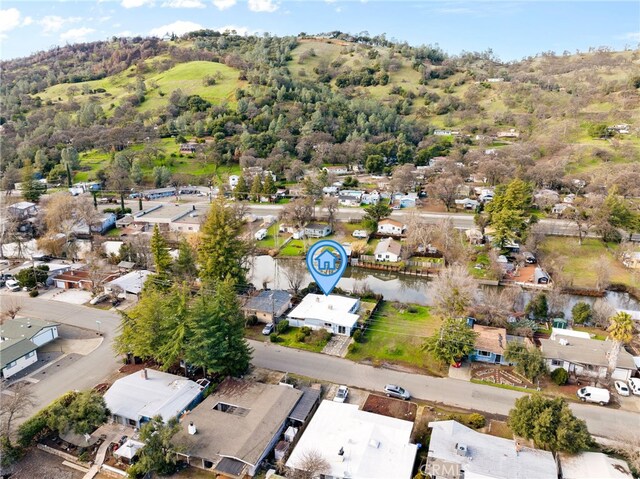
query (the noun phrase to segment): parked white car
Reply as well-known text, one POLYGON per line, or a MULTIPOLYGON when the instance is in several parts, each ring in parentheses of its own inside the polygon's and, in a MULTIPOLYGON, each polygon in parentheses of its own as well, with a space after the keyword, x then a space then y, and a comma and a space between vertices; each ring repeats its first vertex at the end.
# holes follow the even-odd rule
POLYGON ((628 380, 628 384, 631 391, 634 395, 640 395, 640 379, 636 378, 632 378, 628 380))
POLYGON ((338 389, 334 398, 333 401, 343 403, 345 402, 348 396, 349 391, 347 386, 341 385, 338 389))
POLYGON ((7 280, 6 282, 6 286, 9 291, 13 292, 17 292, 21 290, 21 288, 18 282, 19 281, 11 280, 7 280))
POLYGON ((584 387, 577 391, 578 398, 585 402, 591 402, 596 403, 603 406, 609 403, 610 399, 610 392, 606 389, 588 386, 584 387))
POLYGON ((614 381, 614 386, 617 392, 620 396, 628 396, 630 395, 630 391, 628 386, 626 382, 617 380, 619 381, 614 381))

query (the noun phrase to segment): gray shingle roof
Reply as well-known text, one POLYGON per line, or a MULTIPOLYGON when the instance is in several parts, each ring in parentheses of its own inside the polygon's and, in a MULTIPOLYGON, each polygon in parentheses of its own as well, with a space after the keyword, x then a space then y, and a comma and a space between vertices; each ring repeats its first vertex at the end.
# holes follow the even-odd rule
POLYGON ((8 364, 16 360, 37 349, 37 345, 30 340, 22 338, 24 339, 9 339, 3 340, 0 344, 0 348, 1 364, 0 368, 4 369, 8 364))
POLYGON ((250 297, 242 308, 247 311, 256 311, 270 313, 282 314, 285 311, 281 311, 288 305, 292 298, 291 294, 286 291, 280 290, 270 290, 266 291, 262 291, 256 296, 250 297))
MULTIPOLYGON (((611 342, 592 339, 586 339, 567 336, 557 335, 555 340, 547 339, 541 339, 541 349, 543 357, 547 359, 558 359, 581 364, 589 364, 599 366, 608 366, 608 362, 607 355, 611 348, 611 342), (569 344, 563 345, 558 342, 561 338, 566 340, 569 344)), ((633 358, 624 348, 620 349, 617 366, 626 369, 635 369, 633 358)))

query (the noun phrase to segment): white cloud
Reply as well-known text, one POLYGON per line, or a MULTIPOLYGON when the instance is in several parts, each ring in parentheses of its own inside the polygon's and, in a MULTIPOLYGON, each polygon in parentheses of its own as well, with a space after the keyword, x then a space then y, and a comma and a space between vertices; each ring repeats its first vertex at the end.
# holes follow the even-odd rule
POLYGON ((330 3, 334 3, 338 0, 323 0, 326 2, 324 3, 332 4, 330 3))
POLYGON ((178 21, 155 28, 154 28, 149 31, 149 35, 154 36, 161 37, 167 34, 171 34, 182 35, 189 32, 202 29, 204 28, 201 25, 197 23, 189 21, 182 21, 178 20, 178 21))
POLYGON ((280 5, 273 0, 248 0, 248 7, 250 11, 257 12, 267 12, 271 13, 276 11, 280 5))
POLYGON ((337 13, 341 13, 342 11, 342 7, 336 7, 335 10, 337 13))
POLYGON ((114 36, 119 37, 132 37, 136 35, 131 31, 129 30, 123 30, 125 31, 118 32, 114 34, 114 36))
POLYGON ((55 15, 50 15, 44 17, 37 22, 43 27, 43 32, 45 35, 57 32, 63 29, 65 25, 70 24, 76 23, 82 20, 82 17, 63 17, 55 15))
POLYGON ((224 25, 226 26, 218 27, 213 29, 220 32, 230 32, 235 30, 238 35, 245 36, 256 32, 255 30, 251 30, 249 27, 245 27, 233 25, 224 25))
POLYGON ((141 7, 147 5, 153 5, 154 1, 155 0, 122 0, 121 2, 121 6, 128 9, 131 8, 136 8, 141 7))
POLYGON ((15 8, 10 8, 5 10, 0 10, 0 33, 4 37, 6 32, 8 32, 21 25, 20 17, 21 13, 15 8))
POLYGON ((81 27, 79 28, 74 28, 60 34, 60 40, 70 42, 80 42, 85 40, 86 36, 96 31, 95 29, 86 27, 81 27))
POLYGON ((237 0, 213 0, 212 2, 215 7, 222 11, 223 10, 233 7, 237 2, 237 0))
POLYGON ((201 0, 168 0, 163 3, 162 6, 172 8, 205 8, 204 2, 203 4, 201 0))
POLYGON ((27 26, 32 24, 33 23, 33 19, 31 16, 26 16, 22 22, 21 26, 27 26))

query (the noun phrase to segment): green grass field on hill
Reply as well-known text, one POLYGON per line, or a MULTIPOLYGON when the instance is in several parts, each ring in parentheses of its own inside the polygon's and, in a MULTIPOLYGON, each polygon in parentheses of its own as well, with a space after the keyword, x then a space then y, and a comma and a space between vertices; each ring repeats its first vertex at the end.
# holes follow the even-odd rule
MULTIPOLYGON (((153 70, 143 76, 147 90, 146 99, 138 108, 142 111, 149 111, 168 104, 170 94, 175 90, 180 89, 187 95, 199 95, 203 98, 215 104, 227 102, 231 105, 235 104, 234 91, 244 86, 246 82, 238 80, 238 71, 221 63, 202 61, 193 61, 179 64, 166 71, 158 73, 153 70), (214 76, 218 75, 215 85, 208 86, 204 85, 203 80, 205 76, 214 76)), ((52 86, 37 94, 43 101, 50 100, 55 103, 67 102, 69 98, 69 88, 78 90, 72 99, 81 104, 94 99, 101 105, 106 114, 110 114, 112 104, 118 106, 122 99, 131 94, 130 86, 135 85, 136 75, 135 68, 131 67, 127 70, 103 79, 71 84, 66 83, 52 86), (88 94, 82 95, 84 89, 94 90, 104 88, 106 93, 88 94)))

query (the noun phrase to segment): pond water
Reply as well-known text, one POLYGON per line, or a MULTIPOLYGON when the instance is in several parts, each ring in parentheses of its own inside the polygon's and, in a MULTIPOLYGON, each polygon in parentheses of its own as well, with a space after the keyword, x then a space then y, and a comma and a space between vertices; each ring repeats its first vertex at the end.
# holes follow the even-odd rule
MULTIPOLYGON (((349 292, 357 292, 366 287, 375 293, 382 294, 386 300, 414 303, 428 306, 432 305, 432 291, 426 278, 401 275, 395 273, 360 269, 348 267, 344 275, 336 286, 349 292)), ((255 257, 251 271, 251 281, 257 289, 265 286, 272 289, 290 289, 289 282, 286 273, 294 262, 305 264, 301 259, 275 259, 267 255, 255 257)), ((628 293, 614 292, 607 292, 606 299, 616 309, 640 310, 640 302, 631 297, 628 293)), ((582 301, 593 304, 597 298, 574 295, 566 295, 566 301, 563 309, 566 316, 570 316, 571 309, 577 302, 582 301)), ((524 306, 535 292, 523 289, 518 303, 524 306)), ((305 271, 305 278, 302 284, 303 288, 313 281, 310 274, 305 271)), ((481 288, 494 288, 491 286, 484 286, 481 288)))

